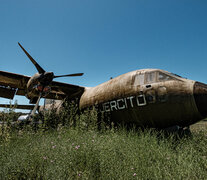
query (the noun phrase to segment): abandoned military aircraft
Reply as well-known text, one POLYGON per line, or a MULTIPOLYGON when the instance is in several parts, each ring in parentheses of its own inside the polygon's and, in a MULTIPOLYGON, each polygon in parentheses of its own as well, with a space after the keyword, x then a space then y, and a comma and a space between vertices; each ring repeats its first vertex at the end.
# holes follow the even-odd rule
POLYGON ((84 109, 95 105, 101 112, 110 113, 111 120, 115 122, 133 123, 142 127, 168 128, 174 126, 186 127, 201 120, 207 116, 207 85, 199 82, 187 79, 160 69, 147 69, 137 70, 121 75, 95 87, 83 87, 75 85, 53 81, 54 78, 69 76, 81 76, 83 73, 72 74, 60 76, 56 76, 51 72, 46 72, 30 55, 18 42, 19 45, 37 69, 38 73, 33 76, 32 77, 8 72, 0 71, 0 97, 8 98, 12 99, 16 95, 22 95, 27 97, 30 101, 30 103, 36 104, 32 112, 33 114, 38 107, 40 98, 55 99, 62 100, 66 98, 69 100, 78 99, 78 104, 80 109, 84 109))

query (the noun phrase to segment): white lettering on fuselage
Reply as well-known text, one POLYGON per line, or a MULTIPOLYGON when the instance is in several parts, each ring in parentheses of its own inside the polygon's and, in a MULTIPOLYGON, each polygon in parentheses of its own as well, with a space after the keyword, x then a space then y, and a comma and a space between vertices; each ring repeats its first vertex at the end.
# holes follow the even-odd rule
POLYGON ((126 107, 124 103, 125 103, 124 99, 118 99, 117 102, 117 109, 122 110, 120 109, 125 109, 125 107, 126 107), (121 105, 121 103, 122 103, 122 104, 121 105))
POLYGON ((130 96, 125 98, 121 98, 116 100, 111 100, 113 101, 106 102, 101 105, 101 111, 104 112, 108 112, 113 111, 126 109, 130 108, 134 108, 134 106, 142 106, 146 105, 145 95, 144 97, 144 95, 141 95, 137 96, 130 96), (141 97, 141 102, 140 100, 141 97))

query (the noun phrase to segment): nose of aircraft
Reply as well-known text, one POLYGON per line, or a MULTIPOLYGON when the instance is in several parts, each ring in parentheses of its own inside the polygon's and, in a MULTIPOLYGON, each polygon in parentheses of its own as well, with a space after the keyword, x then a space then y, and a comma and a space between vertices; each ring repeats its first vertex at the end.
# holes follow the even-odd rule
POLYGON ((207 84, 202 83, 198 82, 195 82, 194 87, 194 96, 197 107, 200 113, 203 117, 207 117, 207 84))

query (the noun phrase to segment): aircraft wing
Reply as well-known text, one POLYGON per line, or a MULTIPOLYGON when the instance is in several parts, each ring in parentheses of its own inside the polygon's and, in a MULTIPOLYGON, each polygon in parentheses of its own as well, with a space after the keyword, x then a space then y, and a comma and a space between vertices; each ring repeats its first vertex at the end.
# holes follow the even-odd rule
POLYGON ((34 109, 34 105, 18 105, 4 104, 0 104, 0 107, 4 108, 8 108, 21 109, 31 110, 34 109))
MULTIPOLYGON (((28 82, 31 77, 29 76, 22 75, 8 72, 2 71, 0 71, 0 97, 8 98, 9 99, 13 99, 14 95, 20 95, 25 96, 27 92, 26 89, 27 82, 28 82)), ((50 85, 51 89, 50 93, 45 96, 44 98, 53 99, 63 99, 67 97, 70 99, 76 97, 78 97, 79 98, 82 94, 84 90, 84 87, 79 86, 65 83, 53 81, 52 82, 50 85)))
POLYGON ((26 91, 25 91, 27 83, 30 78, 29 76, 26 76, 13 73, 2 71, 0 71, 0 97, 8 98, 9 99, 13 99, 13 98, 15 94, 20 95, 25 95, 26 93, 26 91))
POLYGON ((84 87, 79 86, 65 83, 60 82, 52 81, 51 85, 50 83, 51 91, 46 97, 45 95, 45 98, 54 99, 62 99, 66 98, 66 97, 70 99, 75 98, 75 97, 80 98, 80 97, 84 91, 84 87))

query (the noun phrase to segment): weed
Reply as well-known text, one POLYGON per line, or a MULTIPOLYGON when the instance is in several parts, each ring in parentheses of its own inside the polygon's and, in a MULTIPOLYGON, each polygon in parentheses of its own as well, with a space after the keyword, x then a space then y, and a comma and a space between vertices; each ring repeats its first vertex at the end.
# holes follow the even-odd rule
MULTIPOLYGON (((40 119, 44 122, 38 125, 36 130, 30 126, 26 128, 14 130, 8 129, 9 141, 0 141, 0 179, 136 179, 205 179, 207 174, 207 155, 206 151, 207 145, 206 131, 196 131, 188 138, 177 139, 173 135, 166 137, 161 133, 147 129, 143 131, 133 128, 130 130, 124 127, 117 128, 114 126, 97 131, 97 118, 98 114, 95 110, 79 113, 79 117, 76 112, 68 109, 57 114, 53 111, 47 112, 39 117, 34 117, 38 120, 40 119)), ((102 122, 101 126, 104 126, 104 122, 102 122)))

